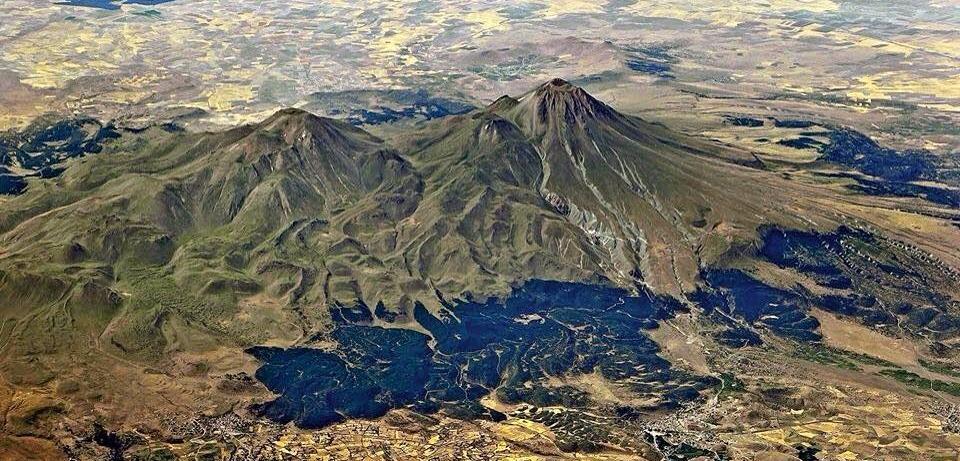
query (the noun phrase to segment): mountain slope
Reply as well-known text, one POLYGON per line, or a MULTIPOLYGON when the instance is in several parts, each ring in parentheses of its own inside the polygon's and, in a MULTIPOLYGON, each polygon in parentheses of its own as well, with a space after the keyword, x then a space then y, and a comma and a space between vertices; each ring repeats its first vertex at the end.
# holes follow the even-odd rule
POLYGON ((641 279, 659 290, 679 294, 691 289, 700 265, 711 263, 727 249, 732 239, 749 239, 758 225, 765 222, 804 227, 816 222, 826 226, 830 222, 811 207, 804 210, 807 221, 783 213, 783 205, 791 205, 791 195, 783 195, 776 202, 761 191, 786 187, 783 183, 753 169, 741 167, 718 158, 736 154, 645 121, 621 114, 579 88, 557 78, 512 102, 498 101, 488 110, 514 122, 525 134, 543 159, 543 177, 539 185, 541 193, 574 224, 588 234, 608 256, 609 273, 620 280, 641 279))
MULTIPOLYGON (((5 214, 2 271, 16 277, 36 277, 69 287, 94 285, 118 298, 120 292, 129 292, 120 320, 106 326, 110 318, 100 318, 90 335, 99 336, 101 330, 136 339, 134 345, 103 337, 124 351, 159 356, 171 342, 163 330, 174 318, 187 318, 187 324, 251 341, 250 334, 236 331, 229 321, 234 314, 237 294, 260 292, 269 269, 257 273, 254 249, 263 246, 277 252, 273 241, 294 226, 309 222, 318 223, 348 207, 361 207, 381 220, 399 219, 415 203, 420 181, 407 162, 374 137, 345 123, 316 117, 301 111, 285 110, 260 124, 218 133, 168 136, 140 151, 126 154, 124 146, 75 167, 53 184, 39 184, 36 190, 3 204, 14 212, 5 214), (183 299, 176 286, 201 295, 183 299)), ((36 306, 61 319, 59 327, 71 331, 74 322, 84 323, 83 316, 63 312, 62 297, 53 296, 36 306)), ((32 328, 32 309, 11 313, 25 331, 32 328)), ((31 334, 14 331, 9 335, 32 341, 31 334)), ((256 331, 256 325, 245 323, 242 329, 256 331)))

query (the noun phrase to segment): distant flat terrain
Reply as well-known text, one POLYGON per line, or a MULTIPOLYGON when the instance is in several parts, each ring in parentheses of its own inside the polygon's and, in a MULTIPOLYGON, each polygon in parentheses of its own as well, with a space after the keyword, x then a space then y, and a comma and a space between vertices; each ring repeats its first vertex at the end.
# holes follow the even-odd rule
MULTIPOLYGON (((819 113, 934 150, 957 149, 960 85, 956 70, 960 53, 960 5, 924 0, 889 3, 829 0, 781 0, 769 2, 623 1, 344 2, 258 1, 105 1, 70 2, 11 0, 0 7, 0 127, 22 126, 47 110, 137 120, 180 118, 203 125, 260 120, 280 107, 308 105, 319 95, 345 91, 426 90, 434 97, 481 105, 503 94, 516 94, 556 74, 579 82, 624 111, 659 111, 664 118, 676 118, 675 108, 693 107, 701 114, 748 111, 819 113)), ((414 117, 416 103, 387 95, 383 98, 366 97, 347 110, 397 111, 414 117)))

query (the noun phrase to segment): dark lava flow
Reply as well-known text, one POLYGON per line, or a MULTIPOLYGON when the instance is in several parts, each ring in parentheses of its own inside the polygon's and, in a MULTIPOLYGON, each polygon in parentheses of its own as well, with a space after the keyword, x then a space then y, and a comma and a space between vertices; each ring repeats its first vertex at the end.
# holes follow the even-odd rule
POLYGON ((27 188, 26 178, 35 177, 47 179, 59 176, 64 170, 64 162, 69 159, 102 152, 105 144, 120 137, 119 131, 111 124, 104 124, 87 116, 61 120, 37 119, 21 132, 0 133, 0 194, 20 194, 27 188), (13 173, 13 165, 29 172, 25 174, 13 173))
POLYGON ((938 340, 954 337, 960 333, 960 307, 943 294, 943 286, 956 284, 960 277, 948 267, 916 248, 857 229, 842 226, 834 232, 822 233, 766 228, 761 231, 762 239, 752 256, 798 272, 819 286, 822 294, 816 296, 802 287, 774 287, 739 269, 710 269, 701 274, 703 283, 690 299, 723 328, 714 335, 720 343, 733 347, 760 345, 762 341, 759 331, 764 330, 781 337, 802 342, 820 341, 819 322, 809 314, 814 306, 880 330, 938 340))
POLYGON ((264 415, 279 422, 293 421, 301 427, 319 427, 351 417, 377 417, 393 408, 408 407, 427 414, 441 409, 455 417, 501 419, 505 416, 482 406, 478 400, 494 391, 502 401, 540 406, 561 405, 580 409, 590 405, 587 395, 569 386, 550 387, 549 377, 597 372, 603 377, 660 402, 647 410, 672 407, 699 396, 699 391, 716 384, 715 378, 696 376, 671 368, 670 363, 657 355, 659 348, 644 332, 683 308, 679 301, 646 293, 632 297, 623 289, 588 284, 533 280, 517 288, 504 300, 464 301, 450 307, 453 313, 437 319, 422 306, 416 306, 415 317, 437 342, 431 349, 428 336, 416 331, 370 326, 373 316, 366 306, 333 309, 335 325, 332 336, 339 346, 335 351, 300 348, 254 347, 248 351, 264 363, 255 376, 280 397, 257 408, 264 415))

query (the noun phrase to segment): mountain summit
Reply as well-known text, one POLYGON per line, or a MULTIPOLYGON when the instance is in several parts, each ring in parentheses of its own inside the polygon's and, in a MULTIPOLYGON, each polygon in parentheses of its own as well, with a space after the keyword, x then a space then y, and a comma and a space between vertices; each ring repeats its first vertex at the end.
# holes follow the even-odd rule
POLYGON ((518 114, 523 114, 516 121, 534 136, 541 135, 552 129, 560 129, 574 125, 582 125, 589 122, 604 121, 610 123, 620 116, 617 112, 582 89, 562 79, 557 78, 543 84, 533 91, 519 98, 519 102, 513 110, 518 114))

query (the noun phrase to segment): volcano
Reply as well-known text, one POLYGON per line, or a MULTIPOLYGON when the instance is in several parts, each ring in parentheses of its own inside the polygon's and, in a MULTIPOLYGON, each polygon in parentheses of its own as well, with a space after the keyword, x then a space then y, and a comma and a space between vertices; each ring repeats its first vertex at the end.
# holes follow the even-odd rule
MULTIPOLYGON (((639 283, 676 295, 692 290, 700 267, 714 263, 737 239, 750 239, 761 224, 780 224, 791 227, 829 226, 833 219, 800 200, 797 195, 818 196, 819 192, 786 182, 760 171, 748 154, 680 134, 660 125, 624 115, 564 80, 555 79, 516 99, 506 95, 476 114, 451 119, 421 135, 427 138, 414 141, 408 156, 427 173, 442 171, 442 178, 450 178, 448 167, 477 178, 499 171, 498 178, 524 177, 522 184, 509 181, 518 195, 521 190, 534 215, 555 228, 549 237, 535 230, 527 230, 525 240, 536 242, 540 251, 560 249, 546 257, 555 261, 577 261, 573 278, 587 278, 591 272, 627 285, 639 283), (486 153, 500 148, 499 155, 486 153), (453 160, 451 152, 462 156, 453 160)), ((453 182, 462 189, 471 188, 466 177, 453 182)), ((495 220, 492 208, 485 219, 495 220)))
MULTIPOLYGON (((145 310, 157 316, 156 328, 105 318, 81 324, 94 326, 89 336, 121 334, 125 328, 148 328, 146 334, 128 334, 137 344, 109 341, 122 349, 160 358, 168 344, 161 325, 182 316, 192 328, 208 329, 214 324, 238 341, 250 341, 244 321, 233 318, 238 301, 256 292, 300 313, 297 321, 305 332, 318 332, 327 313, 315 306, 338 304, 382 305, 401 323, 411 323, 415 304, 424 304, 437 313, 447 300, 501 294, 528 279, 604 281, 627 288, 640 286, 682 298, 694 291, 702 269, 716 263, 736 245, 756 239, 761 225, 803 229, 831 228, 839 220, 815 204, 824 192, 762 171, 745 153, 694 138, 619 112, 566 81, 556 78, 517 98, 506 96, 475 112, 433 121, 388 142, 351 125, 295 109, 283 109, 262 122, 221 132, 191 133, 156 130, 126 134, 107 151, 84 159, 57 179, 32 182, 28 192, 6 203, 0 226, 5 289, 17 291, 18 279, 35 277, 60 287, 95 286, 108 293, 137 292, 146 272, 151 284, 163 281, 161 293, 178 286, 198 295, 190 303, 197 311, 184 312, 180 300, 126 300, 121 317, 145 310)), ((27 324, 32 312, 65 296, 55 290, 34 306, 9 313, 27 324)))
MULTIPOLYGON (((73 369, 86 386, 103 372, 121 376, 140 367, 165 376, 157 387, 192 389, 197 401, 226 405, 229 396, 182 369, 186 360, 220 361, 230 390, 254 387, 235 373, 254 357, 265 362, 256 377, 281 398, 252 407, 258 415, 315 428, 352 418, 373 418, 399 408, 498 420, 507 416, 482 404, 493 397, 512 405, 565 406, 590 411, 593 397, 556 386, 558 380, 591 376, 638 397, 615 411, 630 415, 669 410, 696 400, 718 383, 715 378, 671 366, 649 333, 679 315, 691 312, 705 342, 728 348, 754 347, 766 341, 817 344, 822 338, 817 308, 895 336, 947 344, 960 334, 958 274, 941 256, 900 240, 910 235, 868 211, 882 199, 836 192, 811 181, 774 173, 749 153, 619 112, 566 80, 554 79, 518 97, 505 96, 474 112, 430 120, 383 139, 347 123, 292 109, 280 110, 262 122, 217 132, 190 132, 161 127, 133 130, 111 127, 111 136, 98 138, 97 149, 69 158, 55 178, 27 177, 15 195, 0 202, 0 348, 3 374, 12 382, 34 385, 65 381, 59 371, 73 369)), ((138 395, 120 379, 97 385, 115 400, 138 395)), ((158 390, 130 415, 142 418, 166 401, 158 390)))

